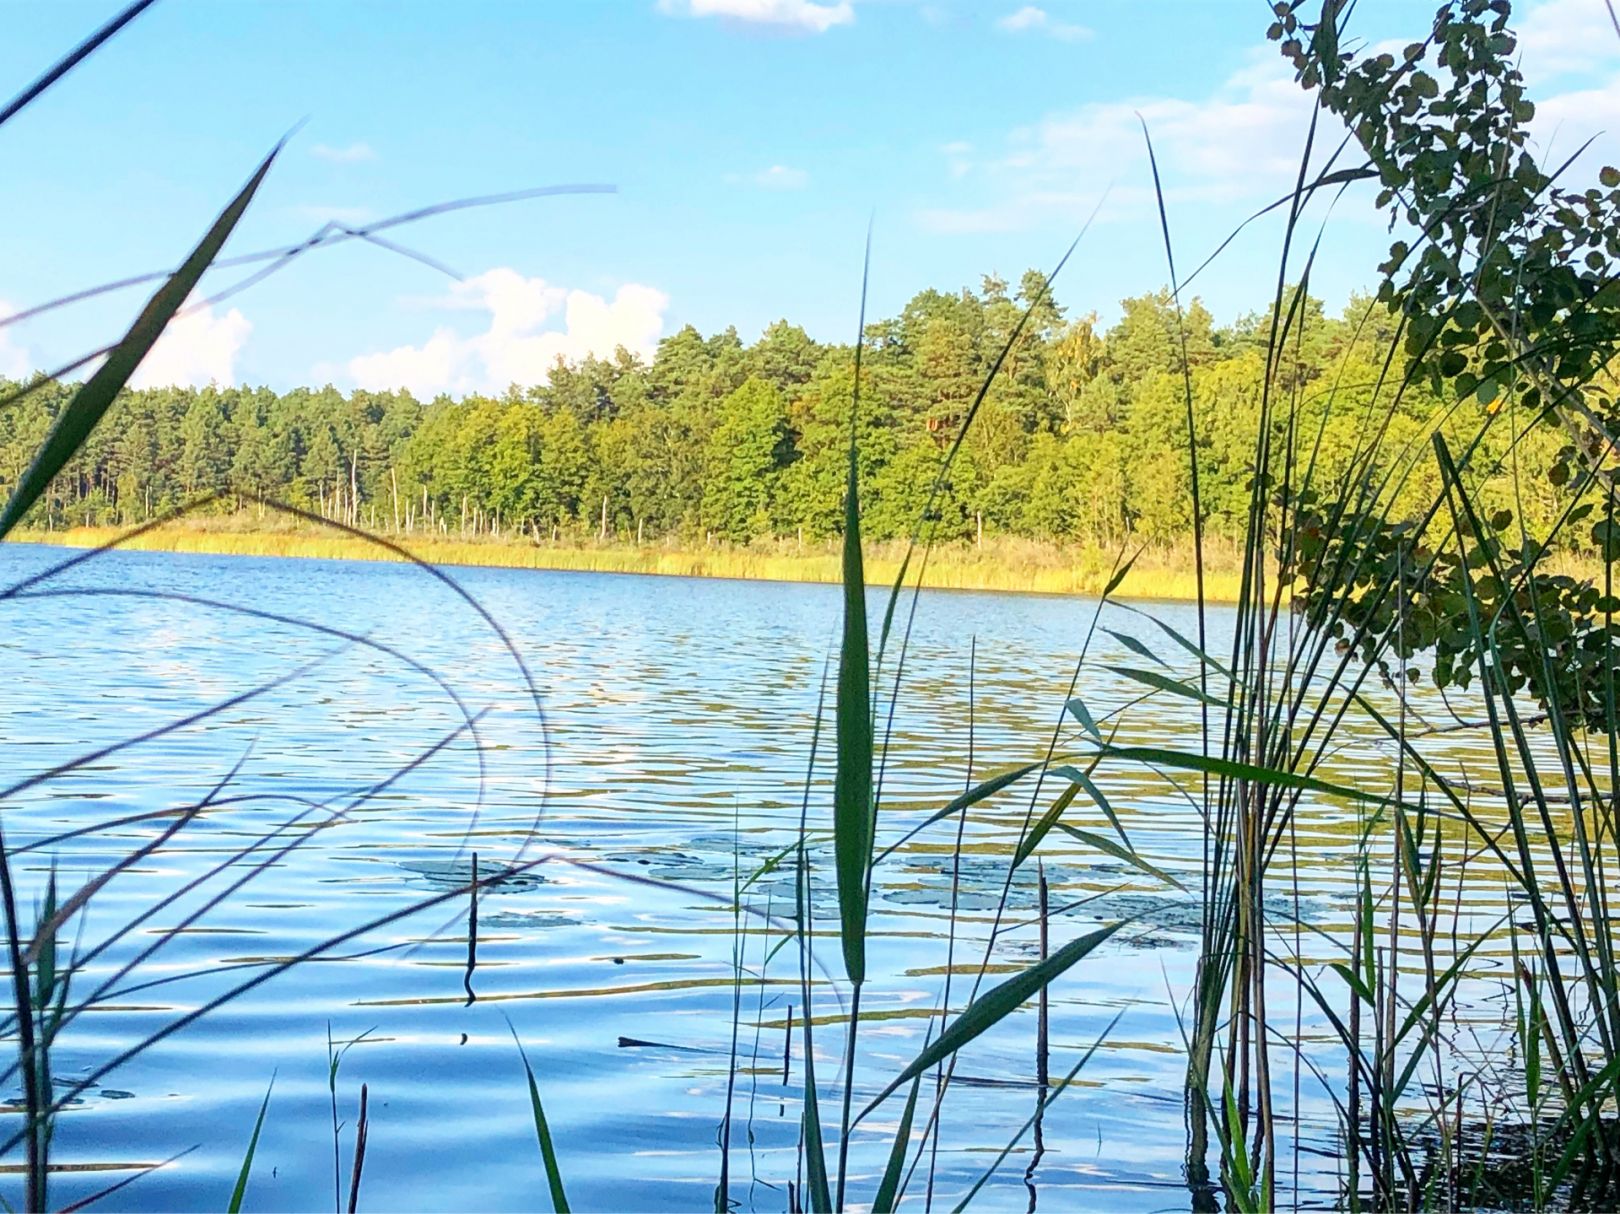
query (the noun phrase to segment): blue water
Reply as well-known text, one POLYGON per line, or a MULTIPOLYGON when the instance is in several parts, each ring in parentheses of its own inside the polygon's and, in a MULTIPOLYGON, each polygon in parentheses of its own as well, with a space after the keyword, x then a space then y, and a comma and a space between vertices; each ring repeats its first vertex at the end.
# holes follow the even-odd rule
MULTIPOLYGON (((533 1064, 575 1209, 712 1209, 730 1097, 729 1201, 745 1209, 784 1210, 795 1177, 805 1066, 797 1028, 783 1075, 786 1018, 805 1016, 793 949, 774 952, 793 907, 790 863, 748 882, 737 917, 732 892, 797 838, 818 701, 837 637, 838 590, 821 586, 482 569, 448 571, 489 620, 442 581, 401 565, 115 552, 0 602, 0 695, 9 782, 115 747, 0 801, 11 849, 109 820, 209 804, 95 895, 62 942, 94 956, 75 977, 70 1004, 90 1003, 64 1031, 54 1064, 59 1091, 84 1084, 59 1118, 52 1200, 62 1205, 184 1152, 110 1198, 112 1208, 216 1209, 225 1205, 265 1091, 274 1083, 245 1208, 325 1210, 348 1191, 358 1093, 366 1085, 371 1113, 361 1209, 534 1209, 548 1201, 515 1034, 533 1064), (479 898, 476 965, 469 976, 466 886, 475 852, 480 869, 539 863, 479 898), (258 984, 104 1073, 118 1055, 252 981, 258 984), (338 1050, 336 1161, 328 1041, 338 1050), (233 611, 225 605, 302 620, 326 631, 233 611), (438 904, 366 931, 366 927, 436 897, 438 904), (319 959, 271 973, 306 950, 319 959)), ((1027 1134, 980 1194, 988 1208, 1183 1209, 1180 1033, 1174 1007, 1190 990, 1196 906, 1173 888, 1057 831, 1040 849, 1052 890, 1054 948, 1102 922, 1135 915, 1130 927, 1051 988, 1052 1071, 1063 1075, 1106 1032, 1103 1045, 1045 1116, 1037 1168, 1027 1134)), ((878 843, 884 847, 977 779, 1045 753, 1096 605, 1068 597, 925 593, 914 621, 884 774, 878 843)), ((1029 781, 974 810, 964 836, 957 939, 948 938, 954 825, 925 830, 877 869, 854 1098, 857 1109, 921 1049, 953 957, 952 1005, 960 1007, 987 957, 989 984, 1036 958, 1034 864, 1019 869, 993 941, 1010 847, 1032 803, 1029 781)), ((1035 1111, 1032 1005, 965 1049, 941 1116, 934 1200, 954 1204, 1035 1111)), ((845 1002, 830 845, 830 747, 824 734, 808 801, 817 950, 813 1015, 824 1119, 836 1121, 845 1002)), ((1105 767, 1097 775, 1139 851, 1195 883, 1201 847, 1194 807, 1166 778, 1105 767)), ((98 830, 14 857, 26 920, 54 863, 64 892, 157 840, 173 815, 98 830)), ((1302 905, 1326 924, 1339 912, 1353 821, 1326 809, 1300 826, 1314 865, 1300 875, 1302 905)), ((1145 661, 1099 631, 1078 688, 1097 718, 1141 691, 1103 666, 1145 661)), ((901 1111, 896 1097, 853 1131, 851 1200, 869 1201, 901 1111)), ((1163 696, 1131 714, 1120 739, 1195 744, 1198 706, 1163 696)), ((11 586, 69 556, 63 549, 0 546, 0 581, 11 586)), ((1186 655, 1145 619, 1112 607, 1105 620, 1186 672, 1186 655)), ((1332 1195, 1333 1162, 1306 1154, 1300 1187, 1332 1195)), ((1352 776, 1385 757, 1369 739, 1334 762, 1352 776)), ((1106 835, 1107 819, 1082 797, 1064 821, 1106 835)), ((1321 1132, 1332 1109, 1307 1083, 1303 1102, 1321 1132)), ((1154 609, 1190 633, 1186 608, 1154 609)), ((1080 747, 1069 717, 1058 747, 1080 747)))

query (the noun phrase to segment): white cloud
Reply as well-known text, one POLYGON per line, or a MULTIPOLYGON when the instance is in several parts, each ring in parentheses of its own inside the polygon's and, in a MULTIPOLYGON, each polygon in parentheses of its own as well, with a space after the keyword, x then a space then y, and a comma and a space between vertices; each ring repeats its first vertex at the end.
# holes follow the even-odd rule
POLYGON ((194 298, 171 322, 129 381, 135 387, 228 385, 235 382, 234 362, 253 327, 236 307, 219 316, 211 305, 196 306, 194 298))
POLYGON ((780 165, 773 165, 768 168, 754 173, 744 174, 728 174, 726 180, 732 184, 749 184, 763 189, 787 191, 803 189, 809 184, 810 175, 806 170, 780 165))
MULTIPOLYGON (((953 233, 1018 230, 1047 220, 1082 221, 1107 193, 1110 213, 1153 207, 1153 191, 1142 123, 1151 135, 1167 198, 1180 201, 1221 202, 1280 196, 1294 184, 1312 104, 1273 49, 1267 48, 1205 99, 1156 96, 1092 103, 1011 132, 1002 153, 973 162, 956 144, 945 147, 953 179, 982 168, 977 176, 996 183, 1001 196, 965 208, 933 207, 918 213, 919 222, 933 231, 953 233)), ((1319 131, 1316 146, 1329 148, 1337 141, 1319 131)))
POLYGON ((1547 0, 1527 12, 1518 24, 1519 44, 1523 70, 1534 95, 1537 82, 1565 73, 1612 66, 1620 55, 1620 36, 1604 0, 1547 0))
POLYGON ((717 17, 739 22, 820 34, 836 26, 852 23, 855 15, 851 0, 839 0, 829 3, 812 0, 659 0, 658 8, 665 13, 695 17, 717 17))
POLYGON ((437 328, 425 342, 356 357, 347 364, 348 375, 360 387, 382 390, 404 387, 423 399, 442 393, 499 392, 514 383, 528 385, 546 382, 558 357, 572 362, 588 355, 609 356, 620 345, 646 358, 654 354, 668 303, 666 294, 642 284, 624 284, 608 299, 586 291, 555 286, 503 266, 456 285, 438 304, 449 309, 484 313, 488 322, 483 331, 467 337, 448 325, 437 328))
POLYGON ((1056 19, 1039 6, 1027 5, 999 19, 996 24, 1003 30, 1014 33, 1035 32, 1066 41, 1089 41, 1094 35, 1092 30, 1085 26, 1056 19))
POLYGON ((1558 183, 1565 188, 1580 190, 1594 184, 1596 169, 1602 165, 1620 164, 1620 76, 1595 87, 1563 93, 1539 102, 1531 130, 1543 167, 1550 172, 1575 153, 1589 139, 1592 143, 1558 183))
MULTIPOLYGON (((16 381, 21 380, 35 370, 34 361, 27 348, 14 340, 12 326, 0 328, 0 378, 16 381)), ((0 317, 9 317, 19 310, 8 301, 0 299, 0 317)))
POLYGON ((338 164, 349 164, 377 160, 377 154, 371 146, 364 142, 357 141, 344 146, 335 146, 322 143, 316 144, 310 148, 310 154, 318 159, 338 164))

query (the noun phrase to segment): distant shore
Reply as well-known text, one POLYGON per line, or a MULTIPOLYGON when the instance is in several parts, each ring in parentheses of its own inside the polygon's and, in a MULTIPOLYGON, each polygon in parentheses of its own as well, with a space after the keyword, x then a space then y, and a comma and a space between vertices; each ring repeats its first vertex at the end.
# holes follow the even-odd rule
MULTIPOLYGON (((537 543, 532 540, 414 533, 385 536, 424 561, 436 564, 837 584, 841 577, 839 553, 832 543, 798 545, 788 540, 767 545, 698 547, 659 543, 537 543)), ((929 554, 924 585, 932 588, 1027 593, 1096 595, 1104 589, 1113 569, 1115 553, 1011 538, 978 544, 940 544, 929 554)), ((364 560, 399 560, 388 548, 355 537, 310 526, 254 526, 252 518, 228 517, 183 522, 140 535, 119 546, 132 549, 248 556, 364 560)), ((1121 597, 1183 601, 1197 598, 1192 552, 1169 548, 1144 550, 1118 590, 1121 597)), ((88 548, 114 543, 125 529, 110 527, 78 527, 61 530, 15 532, 15 541, 88 548)), ((868 547, 866 569, 870 584, 893 584, 904 547, 881 542, 868 547)), ((1211 601, 1234 601, 1240 577, 1234 553, 1226 570, 1223 550, 1206 576, 1206 594, 1211 601)))

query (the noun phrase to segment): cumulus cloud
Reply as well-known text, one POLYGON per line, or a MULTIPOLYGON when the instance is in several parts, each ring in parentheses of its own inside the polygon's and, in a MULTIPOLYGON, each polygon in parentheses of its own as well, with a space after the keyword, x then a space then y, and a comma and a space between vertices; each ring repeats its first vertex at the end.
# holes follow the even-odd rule
MULTIPOLYGON (((1284 193, 1294 180, 1312 103, 1270 49, 1227 79, 1212 95, 1200 99, 1154 96, 1090 103, 1011 132, 999 153, 973 161, 961 145, 946 145, 947 172, 955 179, 981 168, 980 177, 998 183, 999 197, 971 208, 932 208, 919 212, 918 221, 931 230, 950 233, 1011 231, 1055 218, 1073 222, 1086 218, 1106 192, 1113 213, 1154 205, 1141 123, 1149 127, 1169 198, 1181 201, 1228 202, 1284 193)), ((1331 147, 1333 140, 1319 136, 1318 144, 1331 147)))
POLYGON ((558 357, 574 362, 588 355, 609 356, 620 346, 650 359, 662 331, 668 296, 649 286, 625 283, 610 299, 583 290, 563 288, 503 266, 456 285, 437 305, 452 310, 481 313, 487 322, 482 330, 469 336, 448 325, 438 327, 424 342, 356 357, 347 364, 348 375, 359 387, 383 390, 405 387, 423 399, 442 393, 499 392, 514 383, 528 385, 546 382, 558 357))
POLYGON ((1518 24, 1519 44, 1525 78, 1532 83, 1566 73, 1610 66, 1615 62, 1617 32, 1605 0, 1548 0, 1527 12, 1518 24))
POLYGON ((805 188, 809 184, 810 174, 805 170, 777 164, 757 172, 744 174, 728 174, 727 181, 733 184, 746 184, 769 190, 796 190, 805 188))
POLYGON ((696 17, 717 17, 737 22, 774 27, 785 30, 823 34, 833 27, 853 23, 855 14, 851 0, 836 0, 830 3, 813 0, 659 0, 659 10, 669 14, 696 17))
POLYGON ((235 361, 253 327, 236 307, 219 315, 211 305, 196 307, 194 298, 171 322, 129 381, 135 387, 228 385, 235 383, 235 361))
POLYGON ((368 143, 357 141, 343 146, 337 146, 320 143, 313 145, 310 149, 310 154, 318 159, 337 164, 349 164, 377 160, 377 153, 368 143))
POLYGON ((1566 188, 1581 189, 1593 183, 1589 179, 1599 166, 1620 164, 1620 76, 1594 87, 1570 91, 1550 97, 1538 104, 1530 130, 1543 164, 1551 170, 1591 139, 1590 144, 1577 160, 1573 175, 1559 181, 1566 188))
POLYGON ((1094 36, 1093 31, 1085 26, 1056 19, 1039 6, 1027 5, 997 20, 997 26, 1002 30, 1014 33, 1039 33, 1065 41, 1086 41, 1094 36))

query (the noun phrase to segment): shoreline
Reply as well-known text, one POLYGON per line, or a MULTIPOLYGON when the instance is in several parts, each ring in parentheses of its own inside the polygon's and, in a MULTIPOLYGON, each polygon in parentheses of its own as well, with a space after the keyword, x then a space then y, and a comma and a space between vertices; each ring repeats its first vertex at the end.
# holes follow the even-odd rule
MULTIPOLYGON (((442 565, 828 584, 841 582, 841 559, 832 548, 798 550, 785 543, 772 548, 717 548, 705 550, 657 545, 548 545, 491 539, 389 534, 382 537, 430 564, 442 565)), ((1025 541, 1003 541, 980 548, 956 544, 936 547, 929 556, 924 587, 929 589, 1096 596, 1105 588, 1113 567, 1114 553, 1025 541)), ((308 530, 245 529, 181 524, 145 533, 117 546, 132 550, 218 555, 401 562, 401 558, 381 546, 349 535, 308 530)), ((1196 580, 1189 553, 1151 550, 1144 552, 1116 592, 1122 597, 1175 602, 1196 601, 1196 580)), ((85 549, 113 544, 125 531, 114 527, 77 527, 59 531, 18 531, 8 541, 85 549)), ((892 585, 900 564, 901 548, 891 544, 868 545, 866 566, 868 585, 892 585)), ((1217 570, 1206 573, 1206 598, 1212 602, 1236 601, 1239 573, 1217 570)))

